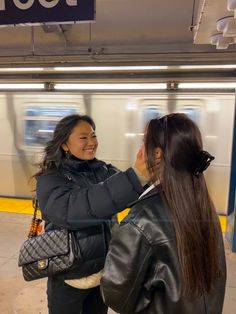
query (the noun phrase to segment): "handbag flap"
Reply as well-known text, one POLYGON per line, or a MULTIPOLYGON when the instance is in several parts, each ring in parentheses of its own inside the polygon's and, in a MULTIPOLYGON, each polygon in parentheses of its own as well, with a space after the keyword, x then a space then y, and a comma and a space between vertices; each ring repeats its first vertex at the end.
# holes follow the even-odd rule
POLYGON ((27 239, 23 244, 20 250, 19 254, 18 265, 20 266, 37 261, 51 257, 68 254, 69 250, 69 231, 65 229, 55 230, 49 231, 34 237, 27 239))

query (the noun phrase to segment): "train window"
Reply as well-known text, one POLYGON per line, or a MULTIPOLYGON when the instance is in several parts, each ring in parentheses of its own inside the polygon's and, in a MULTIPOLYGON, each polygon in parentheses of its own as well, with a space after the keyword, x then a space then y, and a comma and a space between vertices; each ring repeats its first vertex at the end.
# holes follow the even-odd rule
POLYGON ((179 109, 179 112, 184 113, 192 120, 197 124, 199 123, 199 109, 195 107, 191 107, 185 106, 187 107, 183 107, 179 109))
POLYGON ((72 114, 78 113, 78 108, 75 106, 70 107, 46 106, 48 107, 42 106, 36 106, 32 105, 24 108, 24 121, 23 119, 24 127, 24 137, 23 141, 25 146, 41 147, 45 145, 51 138, 55 127, 58 121, 63 117, 72 114))
POLYGON ((147 106, 149 107, 144 107, 143 110, 142 123, 142 127, 144 128, 148 121, 152 119, 160 117, 163 113, 160 107, 156 106, 147 106))
POLYGON ((72 108, 50 107, 39 106, 35 107, 31 106, 33 107, 29 107, 25 108, 25 116, 29 116, 46 117, 63 117, 77 112, 77 110, 76 108, 72 108))

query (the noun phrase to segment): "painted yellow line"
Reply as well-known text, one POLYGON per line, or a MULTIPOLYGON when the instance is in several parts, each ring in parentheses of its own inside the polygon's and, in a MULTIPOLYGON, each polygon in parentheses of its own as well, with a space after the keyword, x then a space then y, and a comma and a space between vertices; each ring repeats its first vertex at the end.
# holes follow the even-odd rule
POLYGON ((130 208, 127 208, 125 209, 119 213, 117 215, 118 224, 119 223, 127 216, 130 210, 130 208))
POLYGON ((227 217, 228 216, 223 216, 219 215, 220 222, 222 231, 224 234, 226 231, 227 217))
POLYGON ((7 212, 23 214, 32 214, 33 212, 32 201, 30 200, 17 199, 9 198, 0 198, 0 212, 7 212))
MULTIPOLYGON (((15 199, 11 198, 0 198, 0 212, 7 212, 23 214, 28 214, 32 215, 33 213, 32 200, 15 199)), ((117 215, 118 222, 120 223, 128 214, 130 210, 131 209, 127 208, 121 212, 117 215)), ((219 216, 220 221, 223 234, 226 230, 226 225, 227 217, 225 216, 219 216)))

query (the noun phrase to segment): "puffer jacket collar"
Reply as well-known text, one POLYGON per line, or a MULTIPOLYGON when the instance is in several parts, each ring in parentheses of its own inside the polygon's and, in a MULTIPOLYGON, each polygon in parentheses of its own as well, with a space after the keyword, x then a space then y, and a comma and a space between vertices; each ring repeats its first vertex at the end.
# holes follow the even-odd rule
POLYGON ((92 160, 82 160, 77 158, 73 156, 68 157, 70 158, 65 158, 62 163, 62 165, 61 167, 65 169, 73 172, 85 172, 99 168, 103 165, 105 165, 105 163, 95 158, 92 160))

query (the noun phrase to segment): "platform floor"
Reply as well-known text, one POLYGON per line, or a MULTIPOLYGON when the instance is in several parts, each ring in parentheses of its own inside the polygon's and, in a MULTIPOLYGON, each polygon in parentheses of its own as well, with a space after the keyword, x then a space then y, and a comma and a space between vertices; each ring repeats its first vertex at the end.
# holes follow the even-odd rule
MULTIPOLYGON (((47 314, 46 297, 45 293, 46 289, 46 279, 43 279, 32 282, 25 282, 22 277, 21 270, 17 265, 18 254, 20 245, 25 240, 31 218, 28 214, 8 212, 0 212, 0 314, 47 314)), ((235 313, 236 305, 236 254, 231 252, 226 246, 226 253, 228 272, 227 289, 223 314, 231 314, 235 313)), ((114 314, 113 310, 109 310, 109 314, 114 314)))

